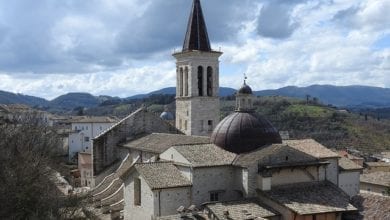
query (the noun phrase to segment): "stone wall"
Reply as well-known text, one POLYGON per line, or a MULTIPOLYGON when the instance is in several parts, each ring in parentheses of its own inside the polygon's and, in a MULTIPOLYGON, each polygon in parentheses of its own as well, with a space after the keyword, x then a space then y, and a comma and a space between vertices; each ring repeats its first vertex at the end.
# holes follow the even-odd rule
POLYGON ((296 183, 309 182, 317 181, 321 181, 324 179, 319 179, 319 177, 317 167, 309 167, 305 169, 301 168, 294 168, 296 169, 289 168, 283 169, 279 171, 274 171, 272 174, 272 178, 271 182, 272 186, 276 186, 281 185, 296 183))
POLYGON ((352 197, 358 194, 360 190, 359 184, 360 178, 360 170, 356 170, 354 171, 346 171, 340 172, 339 177, 339 184, 338 186, 351 197, 352 197))
POLYGON ((155 195, 153 191, 149 187, 146 182, 137 172, 133 172, 125 181, 124 197, 125 204, 124 211, 124 220, 132 220, 151 219, 155 214, 156 209, 154 201, 155 199, 155 195), (141 181, 141 205, 134 205, 134 178, 139 178, 141 181))
POLYGON ((330 181, 331 182, 336 185, 338 185, 338 176, 339 172, 338 169, 339 169, 338 164, 338 158, 333 158, 329 159, 326 159, 324 160, 330 162, 326 169, 326 180, 330 181))
POLYGON ((98 174, 117 160, 123 158, 123 156, 119 155, 119 151, 117 145, 124 142, 127 138, 144 133, 180 133, 177 129, 154 114, 150 112, 143 108, 136 111, 125 118, 118 123, 109 130, 105 132, 93 140, 93 155, 94 171, 94 175, 98 174))
POLYGON ((190 52, 173 54, 177 60, 177 70, 176 115, 176 127, 178 128, 184 133, 188 135, 198 135, 205 136, 209 135, 211 130, 219 123, 219 62, 218 58, 223 53, 217 52, 209 52, 194 51, 190 52), (212 68, 212 75, 211 94, 207 94, 207 69, 212 68), (198 69, 200 66, 203 70, 202 81, 198 83, 198 69), (202 84, 202 94, 200 94, 198 84, 202 84), (212 121, 212 125, 208 128, 209 121, 212 121))
POLYGON ((164 216, 177 214, 177 209, 181 206, 185 206, 183 207, 188 208, 191 204, 191 187, 183 187, 181 188, 173 188, 157 190, 154 191, 155 196, 154 197, 155 201, 154 202, 154 206, 157 212, 158 211, 155 216, 164 216))
POLYGON ((192 192, 192 203, 199 207, 202 203, 210 201, 210 192, 217 192, 219 195, 219 201, 238 200, 241 196, 237 189, 235 185, 234 175, 235 171, 233 167, 229 166, 221 166, 219 167, 195 168, 193 170, 193 174, 192 185, 193 183, 192 192))

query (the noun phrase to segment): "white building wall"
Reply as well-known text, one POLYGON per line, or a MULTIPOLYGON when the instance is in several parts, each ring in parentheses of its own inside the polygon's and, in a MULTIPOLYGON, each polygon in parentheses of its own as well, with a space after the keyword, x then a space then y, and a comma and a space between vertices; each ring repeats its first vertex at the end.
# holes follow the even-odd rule
POLYGON ((219 192, 219 201, 236 200, 240 198, 240 194, 236 190, 234 176, 234 168, 230 166, 223 166, 219 167, 195 168, 193 170, 193 177, 192 182, 193 186, 192 191, 192 203, 199 207, 202 203, 210 201, 210 192, 219 192))
POLYGON ((156 216, 164 216, 177 214, 177 209, 181 206, 185 206, 183 207, 188 208, 191 204, 191 187, 185 187, 181 188, 172 188, 168 189, 156 190, 154 192, 154 206, 156 210, 155 215, 156 216))
POLYGON ((97 136, 104 131, 112 126, 115 123, 72 123, 71 127, 73 132, 69 134, 69 160, 70 162, 73 157, 74 159, 75 154, 79 152, 91 152, 92 150, 92 139, 97 136))
POLYGON ((173 161, 179 163, 190 165, 190 162, 177 151, 172 147, 162 153, 161 155, 160 153, 160 159, 169 161, 173 161))
POLYGON ((154 205, 156 204, 154 202, 155 198, 155 194, 149 187, 144 179, 136 172, 134 172, 129 176, 125 182, 124 199, 125 203, 124 210, 124 220, 151 220, 154 215, 156 210, 154 205), (142 205, 138 206, 134 204, 134 178, 140 178, 141 182, 141 204, 142 205))
POLYGON ((339 175, 338 166, 338 158, 330 158, 325 160, 331 163, 326 167, 326 180, 330 181, 331 182, 336 185, 338 185, 338 173, 339 175))
POLYGON ((246 175, 247 181, 247 192, 246 197, 252 197, 256 196, 257 182, 258 169, 257 164, 253 164, 253 165, 247 167, 247 177, 246 175))
POLYGON ((360 171, 355 171, 344 171, 340 172, 339 177, 339 182, 338 186, 351 197, 356 195, 359 193, 360 189, 359 183, 360 181, 360 171))
POLYGON ((308 167, 306 170, 307 172, 301 169, 294 169, 288 168, 277 171, 272 173, 272 186, 275 186, 289 184, 307 182, 319 181, 317 169, 316 167, 308 167))
POLYGON ((185 166, 176 165, 176 166, 183 176, 185 177, 192 182, 192 168, 185 166))

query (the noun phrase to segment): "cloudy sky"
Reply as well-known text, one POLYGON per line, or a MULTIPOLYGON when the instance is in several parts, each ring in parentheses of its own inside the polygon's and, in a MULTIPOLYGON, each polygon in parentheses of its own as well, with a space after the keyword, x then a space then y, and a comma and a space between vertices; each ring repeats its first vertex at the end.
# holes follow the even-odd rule
MULTIPOLYGON (((20 0, 0 0, 0 90, 15 92, 43 97, 49 99, 68 92, 87 92, 97 95, 101 94, 124 97, 175 85, 175 65, 172 52, 181 48, 192 1, 187 0, 20 0)), ((289 85, 304 86, 315 84, 354 85, 358 84, 385 87, 390 87, 390 0, 203 0, 202 5, 213 49, 224 51, 220 66, 220 86, 239 87, 245 72, 248 76, 248 81, 255 90, 278 88, 289 85)))

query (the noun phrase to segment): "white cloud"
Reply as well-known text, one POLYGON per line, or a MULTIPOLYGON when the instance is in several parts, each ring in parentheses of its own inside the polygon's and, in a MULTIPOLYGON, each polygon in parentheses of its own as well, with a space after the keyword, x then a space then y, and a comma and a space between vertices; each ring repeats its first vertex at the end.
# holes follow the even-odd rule
MULTIPOLYGON (((16 0, 9 4, 9 13, 0 5, 0 51, 0 89, 51 98, 67 92, 86 92, 124 97, 175 85, 175 65, 171 54, 173 48, 180 47, 183 39, 191 1, 173 0, 168 2, 163 0, 124 0, 58 1, 54 2, 38 1, 35 6, 16 0), (34 9, 38 14, 26 14, 27 6, 34 9), (17 21, 16 14, 24 15, 17 21)), ((289 85, 304 86, 314 84, 325 84, 346 85, 357 84, 390 87, 390 48, 384 44, 376 45, 377 40, 389 40, 390 28, 390 0, 364 0, 360 1, 340 0, 307 0, 282 1, 266 0, 256 1, 244 0, 239 3, 233 0, 225 1, 210 0, 202 2, 209 33, 214 49, 221 47, 224 54, 221 59, 220 85, 236 88, 241 85, 244 71, 249 76, 248 82, 255 90, 284 87, 289 85)))

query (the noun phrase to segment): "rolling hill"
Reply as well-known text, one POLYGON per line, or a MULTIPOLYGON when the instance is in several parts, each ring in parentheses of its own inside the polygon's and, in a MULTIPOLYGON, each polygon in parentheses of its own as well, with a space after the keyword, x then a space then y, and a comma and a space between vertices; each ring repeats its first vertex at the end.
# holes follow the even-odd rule
MULTIPOLYGON (((255 91, 254 94, 258 96, 281 96, 305 99, 308 95, 312 98, 317 98, 321 103, 334 105, 340 107, 346 107, 355 109, 378 108, 383 108, 385 109, 390 107, 390 89, 377 87, 363 86, 343 86, 321 85, 313 85, 306 87, 301 87, 289 86, 274 90, 269 90, 255 91)), ((104 102, 111 102, 115 103, 126 102, 126 100, 143 99, 151 96, 160 94, 167 95, 174 95, 176 91, 175 87, 168 87, 145 94, 139 94, 125 98, 121 98, 108 96, 96 96, 86 93, 69 93, 58 97, 50 101, 37 97, 0 91, 0 104, 25 104, 31 106, 41 106, 49 109, 72 109, 78 107, 84 107, 89 108, 98 106, 104 102)), ((237 90, 227 87, 221 87, 219 93, 221 97, 230 96, 234 94, 237 90)))

